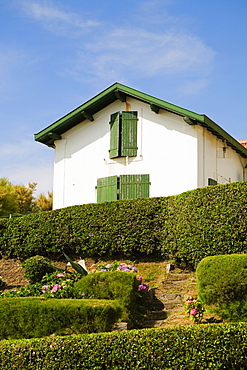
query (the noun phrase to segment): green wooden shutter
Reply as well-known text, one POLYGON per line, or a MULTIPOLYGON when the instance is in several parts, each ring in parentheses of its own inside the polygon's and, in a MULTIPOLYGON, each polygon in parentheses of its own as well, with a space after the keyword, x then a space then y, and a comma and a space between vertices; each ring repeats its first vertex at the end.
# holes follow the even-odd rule
POLYGON ((109 149, 110 154, 110 158, 120 157, 119 156, 119 151, 120 129, 120 113, 118 112, 111 115, 110 124, 110 151, 109 149))
POLYGON ((119 194, 119 199, 132 199, 136 198, 149 197, 149 188, 150 186, 149 177, 148 173, 143 175, 120 175, 119 194))
POLYGON ((110 176, 112 177, 100 178, 97 181, 97 202, 100 202, 117 200, 117 189, 118 177, 116 176, 110 176))
POLYGON ((123 112, 122 113, 121 134, 121 156, 125 157, 126 156, 136 156, 137 154, 137 120, 138 120, 136 111, 125 111, 123 112))

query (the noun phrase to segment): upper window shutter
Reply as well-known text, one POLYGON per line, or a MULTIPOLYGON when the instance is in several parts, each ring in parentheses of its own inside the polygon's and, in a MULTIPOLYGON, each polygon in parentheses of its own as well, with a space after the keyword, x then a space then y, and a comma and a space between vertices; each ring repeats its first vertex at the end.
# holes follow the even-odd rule
POLYGON ((112 158, 119 157, 119 153, 120 127, 120 113, 118 112, 111 115, 110 126, 110 148, 109 153, 110 151, 110 158, 112 158))
POLYGON ((137 120, 138 120, 136 111, 125 111, 123 112, 122 113, 121 134, 121 156, 125 157, 126 156, 136 156, 137 154, 137 120))
POLYGON ((117 200, 117 187, 118 177, 116 176, 111 176, 109 177, 103 178, 99 178, 97 181, 97 200, 98 204, 100 202, 117 200))
POLYGON ((132 199, 136 198, 149 197, 149 189, 150 185, 149 176, 148 174, 141 175, 137 174, 139 175, 120 175, 119 194, 119 199, 132 199))

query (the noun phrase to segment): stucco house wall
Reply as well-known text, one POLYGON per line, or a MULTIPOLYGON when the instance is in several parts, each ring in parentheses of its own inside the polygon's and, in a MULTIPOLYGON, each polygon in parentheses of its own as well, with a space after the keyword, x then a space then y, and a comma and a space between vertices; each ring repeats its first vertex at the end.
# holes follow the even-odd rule
POLYGON ((197 159, 197 132, 184 122, 182 118, 171 113, 164 111, 157 114, 151 111, 147 104, 131 99, 127 99, 127 103, 116 102, 107 107, 94 116, 93 123, 87 120, 78 125, 65 133, 62 140, 55 141, 54 181, 54 209, 71 205, 90 203, 96 202, 96 192, 97 178, 126 174, 150 174, 150 197, 166 196, 183 192, 197 187, 197 159), (109 159, 110 132, 109 119, 111 114, 118 111, 125 111, 127 107, 130 110, 138 111, 137 138, 138 149, 136 157, 124 157, 113 159, 109 159))
POLYGON ((123 175, 149 175, 149 196, 154 197, 174 195, 199 187, 203 187, 213 183, 224 184, 230 182, 246 180, 247 150, 216 124, 206 116, 197 114, 152 97, 117 83, 34 136, 36 140, 54 148, 54 164, 53 209, 82 204, 97 202, 97 179, 123 175), (110 158, 110 118, 112 114, 118 112, 137 111, 137 151, 135 156, 119 156, 115 158, 110 158))

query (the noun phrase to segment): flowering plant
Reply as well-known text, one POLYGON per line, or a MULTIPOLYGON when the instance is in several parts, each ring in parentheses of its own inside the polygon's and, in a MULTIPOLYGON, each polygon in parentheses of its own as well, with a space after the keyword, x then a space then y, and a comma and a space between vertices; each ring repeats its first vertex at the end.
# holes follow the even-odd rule
MULTIPOLYGON (((109 264, 101 264, 98 266, 96 271, 100 272, 113 271, 119 271, 126 272, 137 273, 138 272, 137 268, 133 265, 131 264, 127 264, 123 262, 121 263, 117 261, 114 262, 109 264)), ((137 279, 140 284, 138 287, 138 291, 143 292, 147 292, 149 288, 147 283, 142 283, 142 277, 139 275, 137 275, 137 279)))
POLYGON ((205 308, 204 308, 202 303, 198 300, 191 297, 185 302, 185 309, 186 311, 189 315, 192 320, 196 323, 200 323, 202 319, 203 315, 204 311, 205 313, 205 308))
POLYGON ((26 287, 22 287, 16 290, 8 291, 1 294, 0 298, 21 297, 38 296, 42 296, 46 298, 75 298, 74 288, 74 283, 81 278, 81 274, 77 273, 67 273, 65 272, 61 273, 55 272, 53 273, 49 273, 45 275, 39 283, 34 284, 30 284, 26 287))
POLYGON ((99 272, 114 271, 132 272, 137 272, 137 270, 135 267, 135 266, 129 264, 129 265, 125 263, 121 263, 117 261, 114 261, 114 262, 106 264, 102 264, 98 265, 97 270, 95 270, 99 272))

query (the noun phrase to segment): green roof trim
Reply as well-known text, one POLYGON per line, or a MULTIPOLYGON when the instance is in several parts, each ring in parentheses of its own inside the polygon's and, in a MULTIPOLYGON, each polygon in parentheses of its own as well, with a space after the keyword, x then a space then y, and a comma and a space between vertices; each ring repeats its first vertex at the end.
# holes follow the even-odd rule
POLYGON ((199 124, 209 130, 213 134, 225 142, 244 158, 247 158, 247 149, 243 147, 240 143, 231 136, 219 126, 205 115, 196 113, 154 97, 119 83, 115 83, 94 97, 52 124, 38 133, 34 135, 35 140, 51 147, 54 147, 54 140, 61 138, 62 134, 86 119, 93 121, 94 114, 107 106, 117 100, 126 101, 126 97, 131 97, 150 105, 150 107, 155 113, 159 114, 160 108, 176 114, 182 116, 189 125, 199 124))

